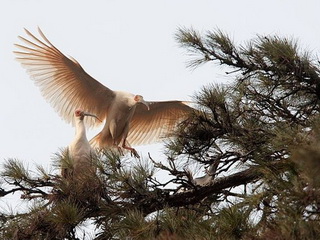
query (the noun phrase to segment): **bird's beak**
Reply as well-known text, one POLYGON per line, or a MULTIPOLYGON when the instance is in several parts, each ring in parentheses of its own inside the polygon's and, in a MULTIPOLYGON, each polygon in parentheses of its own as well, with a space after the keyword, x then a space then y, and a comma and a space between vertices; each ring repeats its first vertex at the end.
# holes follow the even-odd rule
POLYGON ((147 108, 149 112, 150 108, 149 103, 145 101, 144 101, 142 98, 141 103, 143 103, 147 108))
POLYGON ((95 115, 90 113, 84 112, 84 114, 83 112, 84 116, 90 116, 95 118, 101 122, 103 121, 101 120, 95 115))

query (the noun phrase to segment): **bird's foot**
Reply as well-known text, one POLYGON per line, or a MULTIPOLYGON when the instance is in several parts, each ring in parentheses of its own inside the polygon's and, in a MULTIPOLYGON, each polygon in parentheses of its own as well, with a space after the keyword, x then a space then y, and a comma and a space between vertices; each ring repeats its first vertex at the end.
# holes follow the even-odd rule
POLYGON ((122 148, 119 146, 117 146, 118 151, 120 156, 123 156, 124 154, 122 148))
POLYGON ((140 159, 140 156, 135 149, 132 149, 131 152, 131 156, 133 156, 140 159))
POLYGON ((131 152, 131 156, 133 156, 137 158, 141 158, 140 157, 136 150, 133 148, 127 146, 123 146, 123 148, 129 150, 131 152))

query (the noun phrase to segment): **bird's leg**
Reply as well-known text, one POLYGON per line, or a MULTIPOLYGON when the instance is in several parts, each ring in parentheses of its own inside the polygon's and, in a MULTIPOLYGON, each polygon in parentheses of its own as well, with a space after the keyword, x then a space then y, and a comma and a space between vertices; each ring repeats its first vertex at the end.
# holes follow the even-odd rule
POLYGON ((130 154, 137 158, 141 158, 140 157, 139 155, 135 149, 131 147, 126 145, 126 139, 124 139, 122 146, 123 148, 128 150, 132 153, 130 154))
POLYGON ((118 150, 119 155, 121 156, 125 155, 124 154, 123 150, 121 146, 120 147, 118 142, 117 144, 115 140, 113 142, 113 147, 118 150))
POLYGON ((122 148, 119 146, 117 146, 118 151, 121 156, 125 155, 124 154, 122 148))

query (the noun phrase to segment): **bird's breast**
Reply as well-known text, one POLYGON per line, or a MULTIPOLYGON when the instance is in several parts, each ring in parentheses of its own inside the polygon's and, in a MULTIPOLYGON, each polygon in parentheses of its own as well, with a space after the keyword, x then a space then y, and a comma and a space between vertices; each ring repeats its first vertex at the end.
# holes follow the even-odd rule
POLYGON ((124 103, 120 104, 114 104, 110 109, 109 113, 107 117, 107 121, 114 120, 117 122, 125 121, 130 121, 133 115, 136 108, 136 105, 128 105, 124 103))
POLYGON ((69 146, 69 152, 71 156, 74 160, 85 157, 88 157, 90 155, 91 151, 91 147, 87 141, 81 142, 82 141, 78 141, 71 143, 69 146))
POLYGON ((121 104, 115 105, 111 108, 109 113, 106 119, 106 123, 102 132, 101 138, 105 141, 111 140, 112 138, 112 142, 118 144, 125 135, 127 134, 132 117, 136 108, 136 106, 129 106, 125 104, 121 104))

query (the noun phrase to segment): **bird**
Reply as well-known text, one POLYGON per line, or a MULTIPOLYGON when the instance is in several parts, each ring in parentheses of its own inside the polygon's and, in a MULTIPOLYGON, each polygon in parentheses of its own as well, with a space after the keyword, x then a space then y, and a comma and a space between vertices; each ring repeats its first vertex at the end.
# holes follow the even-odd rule
POLYGON ((192 181, 195 186, 204 186, 212 184, 215 178, 220 161, 218 160, 217 160, 208 167, 208 169, 206 169, 206 174, 204 176, 195 178, 192 181))
POLYGON ((71 175, 76 176, 85 172, 94 172, 94 167, 92 161, 94 154, 94 152, 90 145, 86 135, 86 130, 85 126, 84 121, 85 116, 90 116, 100 120, 96 115, 86 112, 80 109, 74 110, 74 116, 75 136, 73 140, 69 145, 67 149, 68 151, 68 156, 72 163, 72 172, 69 167, 62 166, 61 174, 63 177, 67 177, 71 175))
MULTIPOLYGON (((189 102, 176 100, 168 101, 145 101, 141 95, 123 91, 112 90, 89 75, 83 68, 74 58, 66 56, 52 44, 38 27, 39 34, 42 39, 38 38, 25 28, 25 31, 29 39, 18 35, 18 37, 24 44, 14 44, 19 49, 15 52, 16 58, 27 71, 31 78, 40 89, 43 96, 66 122, 70 123, 72 120, 73 109, 83 109, 95 115, 105 123, 101 131, 89 141, 93 147, 102 149, 107 148, 115 148, 129 150, 134 156, 139 157, 137 152, 131 145, 142 145, 156 142, 171 136, 174 130, 181 121, 185 120, 193 110, 189 102)), ((92 119, 86 119, 87 127, 96 127, 100 124, 92 119)))

